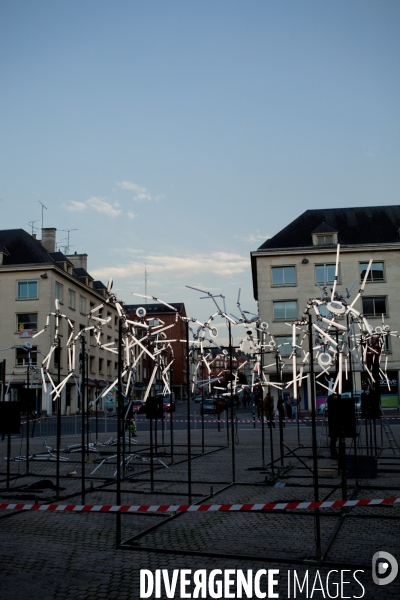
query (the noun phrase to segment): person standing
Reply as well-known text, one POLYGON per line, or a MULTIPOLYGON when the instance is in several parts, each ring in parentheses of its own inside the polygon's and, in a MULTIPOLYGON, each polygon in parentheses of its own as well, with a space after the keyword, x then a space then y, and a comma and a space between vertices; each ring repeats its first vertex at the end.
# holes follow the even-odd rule
POLYGON ((288 397, 285 403, 286 412, 287 416, 288 419, 292 419, 292 402, 290 397, 288 397))
POLYGON ((275 428, 275 422, 273 421, 274 415, 274 399, 270 392, 268 392, 265 397, 264 402, 264 410, 268 420, 268 425, 270 429, 271 427, 271 422, 274 428, 275 428))
POLYGON ((293 397, 294 398, 291 398, 292 419, 293 419, 297 420, 298 414, 298 400, 293 397))
POLYGON ((283 423, 283 427, 285 427, 285 412, 284 405, 282 397, 279 396, 278 399, 277 410, 278 408, 279 419, 282 419, 283 423))

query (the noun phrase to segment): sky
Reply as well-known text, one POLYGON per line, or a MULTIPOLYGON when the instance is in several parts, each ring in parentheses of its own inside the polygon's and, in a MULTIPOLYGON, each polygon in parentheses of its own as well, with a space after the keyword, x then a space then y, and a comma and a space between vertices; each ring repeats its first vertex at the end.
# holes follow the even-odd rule
POLYGON ((398 204, 400 187, 400 3, 396 0, 296 0, 203 0, 199 2, 184 0, 72 0, 63 3, 50 0, 2 0, 0 7, 0 229, 22 228, 31 232, 30 221, 40 232, 43 202, 44 227, 56 227, 59 247, 64 252, 68 228, 70 232, 70 252, 88 253, 88 271, 98 280, 114 279, 114 291, 126 304, 140 302, 132 293, 145 293, 145 262, 148 266, 147 294, 172 302, 185 302, 187 313, 205 321, 214 311, 211 300, 199 300, 201 294, 185 287, 189 285, 226 296, 228 313, 237 314, 236 303, 240 287, 242 308, 255 313, 249 254, 307 209, 398 204))

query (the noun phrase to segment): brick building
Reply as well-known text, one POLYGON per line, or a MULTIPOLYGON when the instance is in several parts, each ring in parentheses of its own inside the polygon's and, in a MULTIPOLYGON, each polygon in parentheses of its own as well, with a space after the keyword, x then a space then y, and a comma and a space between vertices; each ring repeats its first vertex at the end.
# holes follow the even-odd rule
MULTIPOLYGON (((124 305, 124 308, 127 313, 130 320, 137 321, 136 310, 140 307, 144 307, 147 313, 145 319, 150 325, 155 326, 162 323, 166 325, 174 324, 174 326, 165 331, 168 340, 179 340, 170 342, 173 349, 174 361, 171 370, 172 377, 171 380, 172 389, 175 393, 176 398, 181 399, 186 395, 187 378, 186 361, 187 354, 186 349, 186 342, 181 340, 186 340, 186 325, 180 318, 176 319, 176 312, 161 303, 155 303, 153 304, 144 304, 124 305)), ((141 375, 142 383, 147 386, 150 376, 150 367, 148 358, 144 357, 141 375)), ((178 312, 181 316, 186 317, 185 307, 184 303, 169 303, 172 307, 176 308, 178 312)), ((153 387, 152 393, 162 392, 163 388, 163 384, 158 374, 153 387)))

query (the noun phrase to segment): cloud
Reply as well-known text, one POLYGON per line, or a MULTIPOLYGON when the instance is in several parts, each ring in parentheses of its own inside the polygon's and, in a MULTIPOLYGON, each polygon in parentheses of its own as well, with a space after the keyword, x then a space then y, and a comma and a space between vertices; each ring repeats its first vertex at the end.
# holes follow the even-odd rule
POLYGON ((104 198, 96 197, 93 196, 84 202, 73 201, 68 205, 66 207, 67 210, 76 212, 77 211, 83 211, 92 209, 98 212, 103 213, 111 217, 115 217, 121 214, 122 210, 117 208, 118 204, 117 202, 114 206, 110 203, 106 202, 104 198))
POLYGON ((127 211, 129 212, 127 214, 128 218, 133 219, 134 219, 136 215, 131 211, 127 211))
POLYGON ((126 248, 116 248, 112 249, 112 253, 113 252, 125 255, 130 254, 136 255, 137 254, 142 254, 144 249, 124 247, 126 248))
POLYGON ((271 236, 267 234, 261 234, 259 229, 258 231, 258 229, 253 233, 244 234, 240 234, 234 235, 234 238, 247 243, 253 244, 257 244, 257 243, 266 241, 266 240, 271 238, 271 236))
POLYGON ((125 181, 117 182, 117 184, 121 189, 133 192, 134 194, 133 199, 136 201, 151 201, 153 200, 158 201, 164 197, 161 195, 154 195, 150 193, 148 189, 133 182, 128 181, 124 180, 125 181))
POLYGON ((66 209, 70 211, 82 211, 86 210, 87 206, 85 203, 76 201, 72 201, 71 204, 66 206, 66 209))
MULTIPOLYGON (((173 277, 202 274, 213 274, 221 276, 230 276, 247 271, 250 267, 249 262, 249 258, 233 253, 215 252, 210 254, 196 254, 183 256, 156 254, 146 256, 147 268, 150 275, 155 280, 157 276, 161 278, 164 274, 173 277)), ((139 261, 132 261, 124 265, 117 265, 110 267, 99 268, 93 271, 93 277, 106 278, 112 277, 116 279, 133 277, 138 275, 142 276, 144 271, 144 260, 139 261)))

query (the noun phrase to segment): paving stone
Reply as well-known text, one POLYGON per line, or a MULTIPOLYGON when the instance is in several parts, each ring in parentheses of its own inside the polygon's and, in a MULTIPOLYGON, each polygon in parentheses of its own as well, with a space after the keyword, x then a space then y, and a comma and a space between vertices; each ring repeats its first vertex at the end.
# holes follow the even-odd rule
MULTIPOLYGON (((157 524, 158 528, 141 536, 133 551, 115 549, 116 516, 111 514, 22 512, 6 518, 0 513, 1 559, 0 580, 1 600, 114 600, 136 600, 139 596, 139 574, 141 568, 158 569, 248 569, 276 568, 280 570, 279 582, 280 597, 286 597, 288 570, 295 569, 303 577, 306 568, 302 561, 315 556, 314 517, 297 513, 185 513, 169 521, 157 515, 121 515, 123 541, 138 535, 157 524), (190 556, 189 551, 216 552, 220 557, 190 556), (288 559, 298 560, 293 566, 281 562, 288 559), (146 548, 157 548, 159 552, 150 552, 146 548), (257 559, 246 560, 246 555, 257 559)), ((205 430, 206 454, 201 456, 201 430, 192 431, 193 453, 197 455, 191 462, 193 502, 200 502, 212 492, 211 503, 313 501, 312 473, 294 456, 285 457, 285 465, 292 467, 279 478, 285 487, 266 486, 261 453, 261 428, 244 427, 238 431, 239 443, 235 444, 236 482, 243 485, 229 485, 232 481, 232 447, 226 447, 226 431, 205 430)), ((337 565, 370 564, 372 556, 377 550, 387 550, 400 560, 400 539, 397 520, 387 517, 400 517, 400 505, 393 507, 355 508, 348 511, 327 555, 327 560, 337 565)), ((174 430, 174 438, 177 452, 174 465, 167 469, 159 463, 154 471, 155 493, 150 495, 150 465, 137 460, 126 474, 135 479, 122 482, 122 502, 136 504, 184 504, 188 503, 187 456, 186 439, 186 431, 174 430)), ((400 460, 385 450, 379 459, 389 464, 376 480, 362 480, 360 492, 355 491, 354 480, 349 480, 349 492, 365 498, 399 495, 400 489, 395 491, 390 487, 400 487, 398 471, 400 460), (383 487, 378 491, 369 488, 376 485, 383 487)), ((11 462, 12 490, 0 492, 2 502, 10 502, 38 480, 49 479, 55 483, 55 463, 31 461, 29 474, 25 475, 25 463, 11 462)), ((116 502, 116 484, 112 479, 116 464, 106 463, 89 479, 90 473, 98 463, 85 464, 88 490, 86 504, 112 504, 116 502)), ((63 477, 60 503, 81 503, 80 454, 69 456, 72 460, 59 466, 63 476, 75 469, 77 476, 63 477)), ((329 494, 329 500, 341 498, 340 480, 334 463, 327 458, 320 458, 320 499, 329 494)), ((310 426, 300 427, 301 444, 306 447, 297 449, 297 427, 287 426, 284 431, 285 442, 311 468, 311 431, 310 426)), ((366 589, 364 599, 397 600, 400 596, 400 576, 389 586, 372 585, 370 570, 360 577, 366 589)), ((340 509, 321 510, 322 551, 327 547, 341 514, 340 509)), ((140 446, 134 449, 146 453, 149 434, 139 431, 140 446)), ((42 452, 44 440, 33 438, 30 442, 32 452, 42 452)), ((273 430, 274 458, 279 456, 279 430, 273 430)), ((265 464, 270 460, 269 429, 265 430, 265 464)), ((360 595, 360 587, 353 581, 346 589, 348 595, 360 595)), ((20 440, 13 438, 13 455, 22 453, 20 440)), ((0 441, 0 461, 6 453, 6 441, 0 441)), ((332 567, 325 565, 318 570, 324 578, 332 567)), ((400 425, 391 425, 396 438, 400 439, 400 425)), ((309 576, 314 578, 317 568, 310 565, 309 576)), ((79 438, 68 438, 68 444, 79 442, 79 438)), ((322 594, 316 592, 313 598, 323 598, 322 594)), ((100 439, 107 440, 110 436, 100 434, 100 439)), ((0 487, 4 488, 5 482, 2 474, 0 487)), ((298 593, 297 598, 307 597, 298 593)))

